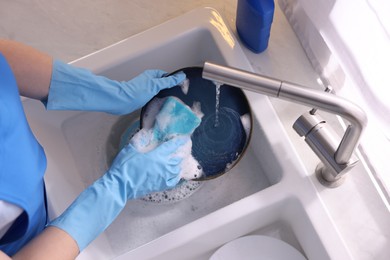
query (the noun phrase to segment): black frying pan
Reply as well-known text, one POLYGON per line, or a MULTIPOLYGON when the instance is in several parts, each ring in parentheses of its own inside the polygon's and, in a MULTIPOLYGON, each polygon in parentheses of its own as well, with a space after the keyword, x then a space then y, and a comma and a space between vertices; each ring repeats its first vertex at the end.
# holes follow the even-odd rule
POLYGON ((198 162, 202 168, 203 172, 203 176, 195 180, 208 180, 220 176, 232 168, 239 160, 248 145, 252 129, 252 118, 249 104, 242 90, 228 85, 223 85, 220 89, 220 105, 217 128, 215 123, 216 113, 216 87, 213 82, 202 78, 202 67, 190 67, 179 70, 184 72, 189 80, 189 88, 186 94, 182 91, 181 86, 176 86, 172 88, 162 90, 142 108, 140 122, 142 128, 144 117, 148 107, 155 102, 165 97, 172 96, 179 98, 190 107, 193 107, 194 102, 199 102, 201 106, 201 110, 204 115, 201 124, 194 132, 191 137, 192 143, 192 155, 198 162), (246 124, 242 122, 244 116, 246 124))

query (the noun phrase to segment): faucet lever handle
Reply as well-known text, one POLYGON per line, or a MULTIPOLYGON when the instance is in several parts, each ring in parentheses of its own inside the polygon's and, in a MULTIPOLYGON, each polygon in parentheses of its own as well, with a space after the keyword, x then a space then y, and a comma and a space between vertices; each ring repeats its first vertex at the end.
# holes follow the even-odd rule
POLYGON ((320 115, 316 114, 311 114, 310 112, 302 115, 297 119, 293 125, 294 130, 302 137, 304 137, 306 142, 309 146, 320 159, 322 163, 321 166, 316 169, 318 177, 321 183, 328 187, 336 187, 342 183, 342 178, 348 170, 350 170, 359 160, 353 155, 349 161, 349 162, 341 164, 336 161, 335 155, 339 145, 339 137, 320 115))

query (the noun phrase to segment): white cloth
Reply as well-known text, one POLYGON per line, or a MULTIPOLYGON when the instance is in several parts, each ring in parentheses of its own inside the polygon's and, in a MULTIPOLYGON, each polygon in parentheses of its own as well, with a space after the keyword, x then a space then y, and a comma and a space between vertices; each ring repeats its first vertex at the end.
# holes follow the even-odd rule
POLYGON ((12 224, 23 211, 22 208, 19 207, 13 204, 11 204, 2 200, 0 200, 0 238, 2 238, 12 224))

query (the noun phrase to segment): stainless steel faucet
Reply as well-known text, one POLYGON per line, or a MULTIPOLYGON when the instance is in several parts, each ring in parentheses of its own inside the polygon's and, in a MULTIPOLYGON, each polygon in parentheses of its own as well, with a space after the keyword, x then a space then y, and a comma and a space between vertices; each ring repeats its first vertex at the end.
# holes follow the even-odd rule
POLYGON ((367 122, 367 117, 363 110, 353 103, 341 97, 325 92, 308 88, 295 84, 237 69, 206 62, 203 69, 202 77, 215 82, 228 85, 282 99, 308 106, 314 108, 309 112, 304 114, 296 120, 293 127, 300 136, 304 136, 305 140, 320 159, 322 163, 317 166, 316 173, 321 183, 329 187, 336 187, 342 183, 345 175, 358 161, 354 153, 367 122), (347 128, 341 140, 337 135, 316 112, 317 108, 340 116, 347 120, 350 124, 347 128))

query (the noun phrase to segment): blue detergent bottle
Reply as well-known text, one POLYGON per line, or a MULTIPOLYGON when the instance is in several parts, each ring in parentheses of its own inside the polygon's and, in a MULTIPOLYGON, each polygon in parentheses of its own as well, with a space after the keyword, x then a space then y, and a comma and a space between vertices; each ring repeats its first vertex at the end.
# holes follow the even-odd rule
POLYGON ((273 19, 275 5, 273 0, 238 0, 237 7, 236 22, 236 26, 238 34, 243 43, 252 51, 256 53, 259 53, 263 51, 268 47, 268 43, 270 34, 271 27, 273 19))

